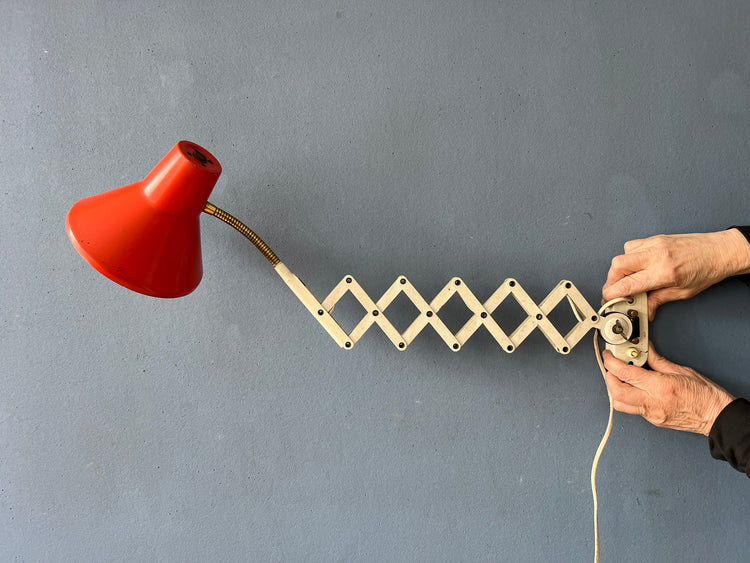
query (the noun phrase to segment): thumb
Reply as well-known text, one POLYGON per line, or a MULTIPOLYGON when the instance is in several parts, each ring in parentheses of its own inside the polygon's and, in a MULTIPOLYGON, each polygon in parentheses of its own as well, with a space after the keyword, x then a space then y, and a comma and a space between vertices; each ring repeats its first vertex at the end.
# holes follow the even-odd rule
POLYGON ((604 364, 606 369, 621 381, 640 388, 645 377, 650 373, 642 368, 627 364, 621 360, 618 359, 608 350, 603 353, 604 364))
POLYGON ((643 275, 640 271, 623 277, 613 282, 607 281, 602 290, 603 301, 608 301, 615 298, 629 296, 648 290, 648 283, 643 281, 643 275))
POLYGON ((695 293, 680 287, 665 287, 660 289, 656 289, 648 294, 648 318, 652 321, 657 309, 666 303, 673 301, 678 301, 681 299, 686 299, 693 296, 695 293))
POLYGON ((648 313, 649 321, 653 322, 655 315, 657 309, 662 305, 682 298, 678 290, 674 288, 664 288, 660 289, 657 289, 648 293, 647 304, 648 302, 648 313))
POLYGON ((673 373, 678 370, 679 366, 659 354, 654 347, 653 342, 649 341, 648 364, 653 370, 662 373, 673 373))

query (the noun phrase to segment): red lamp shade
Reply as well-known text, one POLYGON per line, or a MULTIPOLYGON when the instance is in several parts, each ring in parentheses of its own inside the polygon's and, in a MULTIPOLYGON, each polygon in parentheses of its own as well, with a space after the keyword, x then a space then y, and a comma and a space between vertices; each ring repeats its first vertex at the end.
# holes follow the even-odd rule
POLYGON ((76 249, 92 266, 107 277, 131 290, 151 296, 168 298, 184 296, 196 288, 202 277, 202 267, 199 217, 221 172, 221 166, 213 155, 195 143, 180 140, 144 180, 80 200, 69 211, 66 218, 66 226, 69 237, 76 249))

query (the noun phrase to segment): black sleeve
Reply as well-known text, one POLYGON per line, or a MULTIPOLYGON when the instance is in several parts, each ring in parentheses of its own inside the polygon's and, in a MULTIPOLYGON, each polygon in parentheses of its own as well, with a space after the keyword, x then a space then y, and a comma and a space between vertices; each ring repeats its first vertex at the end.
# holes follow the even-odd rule
POLYGON ((727 461, 737 470, 746 473, 750 478, 750 402, 741 398, 735 400, 725 407, 717 417, 709 433, 709 445, 711 454, 715 459, 727 461))
MULTIPOLYGON (((750 402, 741 398, 735 400, 725 407, 714 422, 709 434, 709 445, 711 454, 715 459, 727 461, 738 471, 745 472, 750 478, 750 402)), ((743 234, 750 245, 750 226, 735 226, 729 228, 736 228, 743 234)), ((737 277, 750 284, 750 275, 743 275, 737 277)))
MULTIPOLYGON (((750 226, 734 226, 729 228, 735 228, 739 230, 743 234, 750 245, 750 226)), ((738 278, 749 284, 750 284, 750 274, 738 276, 738 278)))

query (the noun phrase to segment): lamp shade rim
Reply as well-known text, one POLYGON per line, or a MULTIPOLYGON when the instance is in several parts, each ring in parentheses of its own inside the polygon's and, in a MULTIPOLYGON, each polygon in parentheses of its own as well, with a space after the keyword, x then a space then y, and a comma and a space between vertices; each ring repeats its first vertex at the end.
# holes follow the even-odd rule
POLYGON ((90 266, 112 281, 132 291, 152 297, 163 298, 176 298, 183 297, 193 292, 199 284, 202 278, 202 267, 193 274, 197 277, 189 284, 178 288, 176 286, 171 289, 157 288, 152 284, 137 283, 125 277, 115 269, 108 268, 102 261, 89 251, 84 239, 79 239, 71 222, 71 217, 76 206, 73 206, 66 216, 66 231, 69 238, 76 251, 83 257, 90 266))

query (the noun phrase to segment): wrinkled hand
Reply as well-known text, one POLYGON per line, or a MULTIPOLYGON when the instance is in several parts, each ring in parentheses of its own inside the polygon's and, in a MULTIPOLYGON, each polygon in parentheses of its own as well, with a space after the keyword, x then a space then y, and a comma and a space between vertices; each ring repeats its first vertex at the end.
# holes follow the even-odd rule
POLYGON ((712 285, 730 276, 750 272, 750 244, 736 228, 725 231, 710 233, 675 235, 662 235, 627 242, 624 246, 625 254, 613 258, 605 285, 602 290, 603 302, 619 297, 624 297, 648 291, 648 304, 649 320, 653 320, 656 309, 661 305, 671 301, 690 298, 712 285))
POLYGON ((615 410, 626 413, 640 415, 656 426, 708 435, 717 416, 734 398, 728 392, 693 369, 675 364, 658 354, 650 342, 648 364, 654 371, 627 364, 616 358, 608 351, 604 351, 604 365, 608 371, 605 376, 605 381, 611 396, 615 410))

